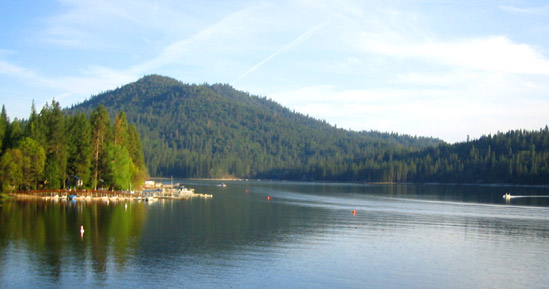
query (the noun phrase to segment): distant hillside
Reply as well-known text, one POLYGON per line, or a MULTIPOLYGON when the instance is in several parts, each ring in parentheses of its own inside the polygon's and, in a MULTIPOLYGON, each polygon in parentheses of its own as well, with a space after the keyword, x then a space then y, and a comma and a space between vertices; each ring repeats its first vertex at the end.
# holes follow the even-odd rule
POLYGON ((152 176, 163 176, 213 178, 227 177, 276 179, 375 182, 416 182, 549 184, 549 132, 547 128, 536 131, 512 131, 452 145, 447 144, 437 139, 371 131, 355 132, 337 128, 325 122, 292 111, 264 97, 254 96, 223 84, 204 85, 191 85, 166 77, 151 75, 117 89, 100 94, 68 110, 72 114, 81 111, 89 113, 100 104, 104 105, 113 117, 120 111, 125 111, 129 122, 136 125, 142 138, 146 164, 152 176))
POLYGON ((437 139, 376 132, 354 132, 336 128, 328 123, 294 112, 264 97, 254 96, 223 84, 204 85, 191 85, 163 76, 151 75, 117 89, 103 93, 69 109, 69 113, 80 111, 88 113, 100 104, 104 105, 113 117, 117 112, 124 110, 130 123, 135 123, 142 137, 145 160, 152 176, 269 178, 286 179, 358 181, 378 179, 372 172, 366 172, 366 167, 372 162, 377 163, 390 155, 417 152, 421 149, 438 145, 441 141, 437 139))
POLYGON ((418 173, 414 181, 426 182, 481 183, 531 184, 544 185, 549 184, 549 129, 546 127, 537 131, 517 130, 484 136, 477 140, 450 145, 442 144, 435 148, 430 148, 414 154, 405 156, 408 162, 415 162, 419 168, 418 173))

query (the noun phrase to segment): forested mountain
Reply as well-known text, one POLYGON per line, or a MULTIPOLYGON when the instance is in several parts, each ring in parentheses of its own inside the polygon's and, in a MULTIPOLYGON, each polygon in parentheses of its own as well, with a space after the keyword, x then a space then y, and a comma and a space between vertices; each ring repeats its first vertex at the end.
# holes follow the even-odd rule
POLYGON ((418 166, 417 176, 412 180, 423 182, 487 183, 534 184, 549 184, 549 130, 547 126, 537 131, 517 130, 484 136, 477 140, 469 142, 465 142, 452 145, 442 144, 435 148, 430 148, 414 154, 403 156, 407 162, 418 166))
POLYGON ((381 161, 390 155, 417 152, 421 149, 438 145, 441 141, 436 139, 375 132, 353 132, 336 128, 327 123, 292 111, 264 97, 253 96, 223 84, 188 85, 167 77, 151 75, 112 91, 105 92, 71 108, 70 113, 89 112, 98 105, 104 105, 113 116, 117 111, 124 110, 130 123, 135 123, 142 137, 145 159, 151 175, 156 176, 198 177, 209 178, 227 177, 357 181, 378 179, 376 175, 364 175, 364 167, 381 161))
POLYGON ((125 111, 129 122, 135 124, 142 138, 146 164, 152 176, 164 176, 214 178, 224 177, 373 182, 427 182, 549 184, 549 133, 546 128, 539 131, 513 131, 492 136, 485 136, 477 140, 450 145, 436 139, 371 131, 355 132, 337 128, 325 122, 292 111, 264 97, 253 96, 223 84, 189 85, 167 77, 151 75, 117 89, 103 93, 69 109, 70 114, 81 112, 89 113, 99 105, 105 106, 113 117, 119 111, 125 111))

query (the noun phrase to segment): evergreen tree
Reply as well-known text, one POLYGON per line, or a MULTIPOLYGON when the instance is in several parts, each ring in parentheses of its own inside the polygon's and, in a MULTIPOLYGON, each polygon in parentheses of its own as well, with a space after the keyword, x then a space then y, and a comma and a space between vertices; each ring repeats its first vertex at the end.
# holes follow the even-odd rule
POLYGON ((47 138, 46 133, 48 132, 48 128, 43 120, 44 118, 36 112, 34 101, 32 103, 31 114, 28 121, 26 123, 24 131, 25 136, 29 137, 41 144, 45 144, 47 142, 47 138))
POLYGON ((100 105, 90 114, 90 120, 92 131, 91 145, 92 151, 93 182, 93 188, 97 189, 98 185, 102 184, 106 181, 102 178, 109 179, 108 170, 108 164, 106 156, 106 145, 111 142, 111 127, 109 115, 104 106, 100 105))
POLYGON ((90 183, 91 179, 92 159, 91 132, 91 126, 89 121, 83 113, 79 113, 74 118, 68 117, 67 121, 68 125, 68 149, 69 155, 67 167, 67 172, 71 181, 72 186, 86 185, 90 183))
POLYGON ((128 126, 127 143, 126 147, 130 157, 131 161, 131 165, 132 185, 134 188, 140 186, 145 181, 148 176, 147 169, 145 162, 144 157, 140 136, 135 125, 132 124, 128 126))
POLYGON ((130 184, 132 180, 132 175, 131 166, 132 164, 130 156, 126 148, 123 146, 110 143, 106 147, 107 152, 106 156, 109 164, 108 171, 108 185, 115 189, 120 190, 127 190, 130 188, 130 184))
POLYGON ((67 176, 66 172, 67 158, 65 119, 58 102, 52 101, 51 106, 46 105, 42 110, 41 115, 44 125, 47 129, 46 134, 46 141, 45 145, 46 157, 46 165, 44 173, 47 187, 52 189, 65 188, 67 176))
POLYGON ((46 158, 45 152, 42 146, 37 142, 31 138, 26 137, 21 140, 19 147, 22 154, 21 166, 22 174, 22 184, 28 189, 36 189, 40 180, 42 180, 43 176, 46 158))
POLYGON ((5 106, 3 104, 2 109, 2 110, 0 114, 0 156, 4 150, 6 146, 6 140, 8 136, 10 123, 5 109, 5 106))
POLYGON ((114 128, 114 145, 116 145, 127 146, 128 132, 128 124, 127 119, 125 114, 122 110, 116 117, 115 119, 114 128))

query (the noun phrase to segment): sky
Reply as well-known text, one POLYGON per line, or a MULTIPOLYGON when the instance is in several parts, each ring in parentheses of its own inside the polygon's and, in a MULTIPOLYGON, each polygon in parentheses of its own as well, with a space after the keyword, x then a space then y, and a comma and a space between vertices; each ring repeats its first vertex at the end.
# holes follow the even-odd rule
POLYGON ((0 103, 4 105, 10 118, 26 119, 30 114, 33 100, 38 111, 47 103, 56 100, 65 108, 96 95, 135 81, 146 75, 157 74, 172 77, 185 83, 225 83, 254 95, 265 96, 293 110, 328 122, 340 128, 437 137, 451 143, 516 129, 539 130, 549 123, 549 1, 496 1, 388 0, 384 1, 324 0, 271 1, 103 0, 40 0, 0 0, 0 103))

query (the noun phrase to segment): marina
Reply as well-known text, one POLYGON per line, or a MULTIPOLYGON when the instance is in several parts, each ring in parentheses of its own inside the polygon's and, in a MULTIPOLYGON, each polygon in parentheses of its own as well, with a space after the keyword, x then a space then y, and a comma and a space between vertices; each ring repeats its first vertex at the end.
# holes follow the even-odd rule
POLYGON ((145 201, 149 202, 161 199, 180 199, 187 200, 191 198, 213 198, 212 194, 195 193, 194 189, 179 185, 171 185, 153 182, 147 182, 143 190, 139 191, 122 191, 100 190, 75 189, 61 190, 34 190, 20 191, 11 195, 17 198, 36 198, 54 201, 104 201, 108 202, 115 201, 145 201))

